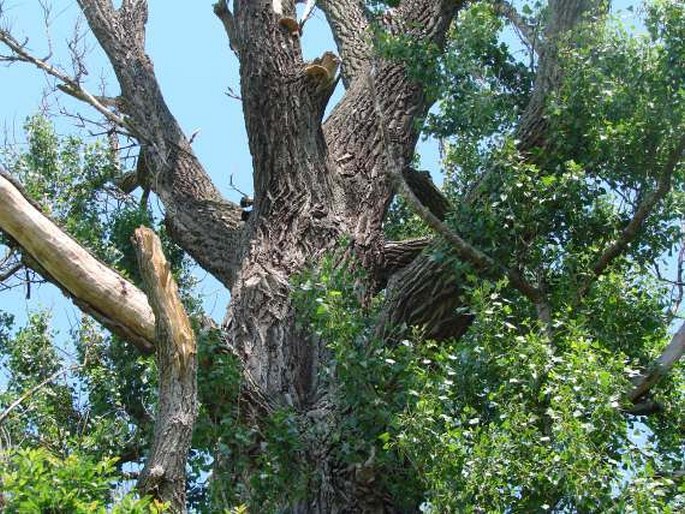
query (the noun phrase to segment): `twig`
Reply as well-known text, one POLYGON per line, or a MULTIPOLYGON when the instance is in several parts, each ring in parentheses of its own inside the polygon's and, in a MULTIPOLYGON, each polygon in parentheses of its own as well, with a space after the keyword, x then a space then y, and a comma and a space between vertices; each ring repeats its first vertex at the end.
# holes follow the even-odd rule
POLYGON ((37 58, 25 50, 25 44, 20 43, 6 30, 0 29, 0 42, 4 43, 15 55, 13 60, 26 62, 32 64, 49 75, 58 79, 63 83, 59 89, 68 94, 92 106, 106 118, 117 125, 130 130, 140 136, 139 131, 135 130, 127 119, 113 112, 95 96, 90 93, 81 86, 78 81, 47 62, 47 60, 37 58))
POLYGON ((78 364, 57 371, 41 382, 27 391, 5 409, 0 415, 0 426, 12 411, 27 399, 60 376, 72 371, 79 369, 82 365, 78 364))
POLYGON ((536 31, 519 13, 515 7, 508 0, 494 0, 493 5, 494 9, 508 20, 519 33, 522 41, 529 49, 533 53, 538 52, 541 47, 536 31))

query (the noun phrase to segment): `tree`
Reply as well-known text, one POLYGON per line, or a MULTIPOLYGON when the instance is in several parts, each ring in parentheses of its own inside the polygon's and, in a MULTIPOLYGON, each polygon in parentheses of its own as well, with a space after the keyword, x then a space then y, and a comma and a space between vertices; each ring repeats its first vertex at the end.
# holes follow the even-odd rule
MULTIPOLYGON (((138 487, 178 511, 185 510, 184 456, 193 447, 200 459, 211 454, 211 497, 202 504, 211 511, 248 502, 256 511, 333 512, 478 511, 599 511, 614 505, 639 512, 682 507, 682 440, 683 369, 676 365, 685 349, 682 327, 668 344, 663 290, 643 272, 679 243, 683 178, 685 25, 682 1, 657 1, 646 12, 647 37, 618 31, 604 2, 557 0, 520 10, 504 1, 404 0, 399 2, 317 1, 331 27, 338 51, 304 63, 300 38, 306 19, 297 20, 295 1, 218 1, 213 7, 240 62, 241 97, 253 163, 254 199, 250 211, 221 197, 166 104, 145 49, 146 1, 79 0, 78 4, 117 76, 120 94, 111 98, 92 95, 76 77, 33 55, 5 29, 0 34, 12 60, 34 64, 58 81, 59 90, 93 106, 111 126, 115 148, 119 135, 140 145, 136 170, 123 172, 115 155, 101 156, 103 173, 80 183, 92 192, 111 179, 125 193, 143 187, 143 207, 123 212, 119 235, 132 236, 133 220, 149 222, 148 191, 162 202, 167 252, 177 245, 232 292, 226 323, 218 329, 196 315, 197 349, 184 321, 165 314, 157 287, 168 283, 169 270, 145 273, 144 288, 135 266, 108 267, 106 245, 97 242, 109 229, 67 236, 30 201, 32 174, 24 173, 25 191, 6 173, 0 179, 0 226, 27 265, 61 289, 114 335, 113 352, 82 376, 93 384, 99 374, 126 369, 129 390, 141 396, 123 399, 129 421, 140 428, 132 462, 148 454, 138 487), (438 135, 446 144, 444 192, 411 165, 421 131, 438 135), (129 342, 144 355, 156 350, 160 384, 154 428, 145 407, 154 391, 131 372, 145 372, 121 341, 129 342), (646 414, 655 454, 644 457, 629 436, 637 413, 646 414), (531 63, 522 63, 498 38, 506 22, 519 33, 531 63), (201 407, 193 443, 188 439, 193 417, 196 364, 201 407), (339 79, 346 93, 324 121, 324 110, 339 79), (631 384, 626 369, 637 369, 631 384)), ((35 137, 34 161, 54 154, 57 143, 44 134, 35 137)), ((103 389, 91 385, 90 401, 114 401, 94 394, 103 389)), ((92 226, 106 216, 87 207, 92 226)), ((20 340, 7 337, 5 346, 16 353, 20 340)), ((155 259, 140 256, 141 270, 155 259)))

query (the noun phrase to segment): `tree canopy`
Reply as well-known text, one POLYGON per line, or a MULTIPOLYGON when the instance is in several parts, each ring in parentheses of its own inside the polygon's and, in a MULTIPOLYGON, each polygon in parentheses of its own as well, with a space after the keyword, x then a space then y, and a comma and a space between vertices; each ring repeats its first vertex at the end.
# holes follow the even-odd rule
POLYGON ((85 129, 59 134, 52 120, 40 114, 25 120, 26 147, 8 145, 0 154, 0 290, 51 281, 84 313, 70 333, 56 338, 49 311, 37 309, 20 325, 0 302, 0 507, 9 512, 441 512, 673 513, 685 510, 685 325, 681 322, 685 277, 685 2, 658 0, 629 7, 631 27, 605 2, 562 0, 543 2, 408 0, 245 1, 217 2, 213 9, 240 64, 240 94, 253 164, 253 190, 237 204, 222 197, 166 104, 145 48, 146 1, 78 0, 86 22, 117 75, 112 96, 94 95, 82 83, 88 57, 74 51, 75 74, 32 52, 9 28, 0 28, 6 64, 35 66, 54 80, 55 92, 76 98, 102 118, 85 129), (218 325, 204 312, 193 270, 210 272, 232 294, 225 321, 218 325), (301 37, 311 13, 325 15, 337 47, 311 62, 302 59, 301 37), (417 170, 416 144, 421 136, 439 142, 441 169, 417 170), (336 86, 344 89, 340 102, 324 115, 336 86))

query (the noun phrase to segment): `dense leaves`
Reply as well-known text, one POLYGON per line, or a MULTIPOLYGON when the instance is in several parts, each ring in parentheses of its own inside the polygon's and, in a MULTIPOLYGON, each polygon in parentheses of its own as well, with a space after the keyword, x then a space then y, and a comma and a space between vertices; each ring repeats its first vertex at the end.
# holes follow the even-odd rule
MULTIPOLYGON (((273 406, 261 419, 247 419, 238 398, 245 392, 239 362, 219 330, 203 318, 186 257, 165 237, 165 247, 199 336, 198 381, 201 404, 189 466, 189 501, 198 512, 277 512, 285 504, 304 499, 322 478, 305 464, 325 460, 341 479, 372 490, 386 491, 397 508, 427 512, 678 512, 685 509, 684 483, 685 370, 681 363, 650 393, 660 410, 647 416, 633 416, 626 392, 667 344, 678 309, 659 270, 673 270, 682 239, 685 169, 682 161, 668 169, 685 127, 685 7, 681 1, 657 0, 644 9, 643 30, 628 30, 610 16, 589 20, 558 43, 560 79, 546 101, 548 131, 540 147, 522 149, 515 130, 531 94, 539 58, 533 45, 517 43, 496 2, 475 2, 465 9, 448 35, 446 50, 413 44, 405 35, 383 32, 382 15, 397 2, 368 2, 380 17, 373 36, 381 55, 404 62, 411 77, 425 83, 427 96, 438 101, 423 125, 423 134, 439 138, 444 149, 444 191, 454 206, 445 223, 467 242, 539 288, 548 317, 505 279, 458 260, 446 242, 432 247, 431 258, 447 262, 459 280, 461 311, 475 320, 461 339, 436 342, 424 338, 425 326, 388 345, 374 332, 385 291, 370 299, 359 292, 364 280, 347 243, 292 280, 292 297, 300 325, 324 345, 329 360, 318 379, 331 385, 331 397, 303 416, 288 405, 273 406), (664 189, 637 230, 601 271, 595 271, 608 248, 626 238, 626 228, 651 194, 664 189), (333 450, 325 455, 304 455, 331 443, 333 450)), ((114 494, 143 465, 157 400, 155 364, 84 318, 68 339, 51 328, 49 313, 35 312, 21 328, 0 312, 0 350, 5 378, 0 398, 3 408, 30 391, 0 425, 3 447, 2 490, 9 512, 157 512, 163 507, 131 495, 114 494)), ((58 137, 49 122, 37 116, 27 122, 28 151, 4 155, 32 198, 94 253, 135 281, 139 280, 128 239, 140 223, 160 227, 156 215, 144 199, 124 194, 113 184, 126 168, 103 143, 58 137)), ((388 240, 431 234, 401 199, 390 210, 385 227, 388 240)), ((546 13, 538 4, 522 8, 523 20, 542 31, 546 13)))

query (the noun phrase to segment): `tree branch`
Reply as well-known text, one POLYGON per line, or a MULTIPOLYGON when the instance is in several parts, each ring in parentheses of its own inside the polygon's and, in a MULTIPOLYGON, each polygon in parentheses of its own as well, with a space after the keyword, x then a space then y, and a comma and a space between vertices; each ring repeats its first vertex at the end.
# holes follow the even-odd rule
POLYGON ((213 6, 213 10, 215 14, 220 20, 222 23, 228 39, 230 47, 235 54, 239 57, 240 49, 240 41, 239 41, 234 18, 228 6, 227 0, 218 0, 213 6))
POLYGON ((419 170, 409 167, 405 167, 401 173, 407 185, 423 205, 440 220, 444 220, 447 214, 451 209, 450 203, 440 190, 436 187, 432 180, 428 171, 419 170))
POLYGON ((14 239, 17 243, 40 267, 80 308, 92 315, 112 332, 133 343, 142 353, 151 353, 154 345, 154 315, 143 292, 94 257, 35 207, 26 197, 6 172, 0 170, 0 229, 14 239))
POLYGON ((133 239, 139 266, 151 306, 155 315, 156 357, 159 374, 159 402, 150 454, 138 482, 138 487, 143 494, 150 494, 169 505, 170 513, 186 513, 186 478, 185 469, 198 407, 197 402, 197 355, 196 340, 187 315, 178 295, 178 289, 162 250, 161 241, 151 229, 141 226, 135 232, 133 239))
POLYGON ((605 11, 609 2, 598 2, 594 0, 550 0, 548 6, 547 21, 544 32, 544 38, 538 52, 540 57, 533 90, 528 104, 522 115, 515 135, 519 141, 518 149, 525 153, 535 148, 544 146, 548 124, 545 114, 545 108, 550 93, 560 85, 564 73, 559 64, 557 50, 566 34, 577 26, 591 14, 598 14, 605 11))
POLYGON ((646 196, 636 210, 632 218, 623 230, 621 236, 607 248, 592 266, 591 274, 579 289, 578 297, 582 298, 587 293, 594 282, 610 265, 616 258, 622 255, 631 242, 635 240, 647 219, 658 203, 667 195, 671 188, 672 177, 674 172, 685 152, 685 136, 682 136, 669 155, 664 167, 658 177, 656 189, 646 196))
POLYGON ((62 91, 90 105, 94 108, 108 120, 116 125, 132 132, 137 133, 126 119, 111 110, 102 99, 91 94, 76 80, 43 59, 39 59, 31 54, 25 49, 25 45, 20 43, 6 30, 0 28, 0 42, 4 43, 16 56, 16 60, 32 64, 47 74, 57 79, 63 83, 57 87, 62 91))
POLYGON ((403 167, 401 160, 393 150, 394 146, 387 131, 386 124, 381 107, 375 92, 375 80, 372 72, 368 76, 370 93, 374 103, 378 122, 378 126, 385 149, 387 167, 400 194, 422 219, 431 228, 448 242, 458 257, 473 266, 476 271, 486 274, 497 276, 506 276, 514 287, 536 305, 542 300, 542 292, 530 284, 515 270, 495 261, 489 256, 462 238, 430 211, 417 197, 405 181, 402 171, 403 167))
POLYGON ((26 400, 59 377, 71 371, 77 370, 81 365, 76 365, 61 369, 60 369, 52 374, 44 380, 26 391, 7 407, 0 415, 0 426, 4 421, 10 415, 13 410, 26 400))
POLYGON ((331 28, 342 62, 342 79, 344 85, 347 89, 357 76, 368 66, 372 52, 372 43, 368 13, 362 0, 319 0, 317 3, 325 15, 331 28))
POLYGON ((532 52, 537 52, 541 45, 537 33, 521 16, 513 4, 506 0, 493 0, 493 6, 496 12, 505 17, 515 28, 520 34, 525 43, 532 52))
POLYGON ((426 249, 433 240, 433 238, 427 237, 423 237, 409 240, 397 241, 389 241, 385 244, 383 253, 385 262, 382 271, 380 287, 384 287, 390 277, 410 264, 422 251, 426 249))
POLYGON ((198 263, 228 287, 232 285, 242 252, 242 211, 239 206, 224 199, 196 157, 189 142, 165 102, 150 59, 145 52, 145 26, 147 19, 147 2, 143 0, 124 1, 120 9, 114 9, 110 0, 78 0, 91 29, 110 60, 121 88, 121 107, 134 127, 145 127, 145 131, 138 130, 135 134, 141 144, 141 150, 149 176, 146 180, 158 195, 166 209, 167 225, 172 236, 198 263))
POLYGON ((636 403, 655 385, 666 376, 685 353, 685 323, 683 323, 670 342, 659 357, 653 362, 644 375, 640 376, 632 390, 627 395, 628 399, 636 403))

